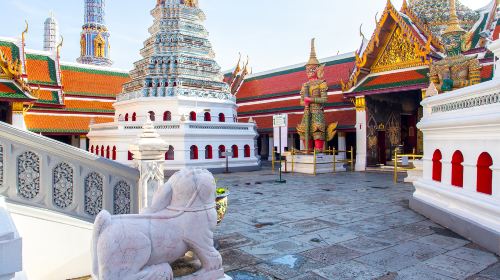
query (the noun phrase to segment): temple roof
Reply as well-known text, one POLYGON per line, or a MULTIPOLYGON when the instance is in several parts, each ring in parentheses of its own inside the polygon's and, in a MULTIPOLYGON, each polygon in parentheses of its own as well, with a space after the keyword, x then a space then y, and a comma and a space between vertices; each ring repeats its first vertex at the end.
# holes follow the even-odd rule
POLYGON ((90 123, 92 122, 96 124, 104 123, 113 121, 113 116, 108 117, 98 116, 85 116, 77 115, 79 116, 48 114, 35 114, 31 113, 26 115, 25 118, 26 125, 29 130, 36 133, 59 134, 84 134, 88 133, 90 123))
POLYGON ((10 62, 19 61, 23 68, 22 79, 36 95, 30 95, 26 87, 11 79, 0 79, 0 99, 4 99, 34 105, 25 113, 25 120, 28 130, 39 133, 58 134, 84 134, 88 132, 91 119, 96 123, 109 122, 113 121, 114 110, 113 105, 117 95, 121 92, 123 84, 130 80, 128 72, 120 69, 71 63, 60 62, 57 53, 35 50, 24 50, 20 39, 0 38, 0 50, 10 62))
MULTIPOLYGON (((397 11, 389 0, 369 42, 364 38, 360 48, 356 53, 356 65, 350 77, 343 85, 343 90, 349 95, 354 95, 369 91, 392 91, 391 83, 382 82, 382 85, 377 84, 377 88, 370 88, 367 84, 371 78, 380 81, 384 75, 388 75, 383 79, 388 79, 396 72, 411 70, 415 67, 427 68, 431 60, 439 60, 445 57, 443 44, 441 40, 441 34, 445 28, 450 16, 449 0, 420 0, 408 1, 404 0, 401 11, 397 11)), ((497 26, 498 2, 493 0, 487 6, 476 11, 471 10, 457 1, 458 16, 462 26, 467 32, 464 36, 464 51, 473 54, 480 53, 480 58, 485 58, 484 63, 488 63, 487 51, 484 47, 487 41, 479 35, 484 31, 490 34, 490 38, 494 39, 500 30, 497 26)), ((418 80, 408 88, 417 87, 418 80)))
MULTIPOLYGON (((268 99, 299 94, 303 83, 307 82, 307 76, 305 72, 305 62, 281 68, 254 74, 247 76, 243 85, 238 93, 237 98, 238 103, 243 102, 260 99, 268 99)), ((349 53, 319 60, 321 64, 325 64, 325 78, 331 90, 340 90, 340 79, 346 79, 354 66, 354 53, 349 53)))
POLYGON ((428 76, 429 70, 425 67, 420 69, 394 72, 390 74, 380 73, 371 74, 364 79, 356 88, 356 93, 368 94, 372 93, 376 93, 383 90, 385 92, 410 90, 427 88, 429 84, 429 80, 428 76))
POLYGON ((0 98, 8 98, 13 101, 33 101, 34 99, 33 97, 28 94, 18 87, 14 81, 10 80, 8 80, 0 79, 0 98))

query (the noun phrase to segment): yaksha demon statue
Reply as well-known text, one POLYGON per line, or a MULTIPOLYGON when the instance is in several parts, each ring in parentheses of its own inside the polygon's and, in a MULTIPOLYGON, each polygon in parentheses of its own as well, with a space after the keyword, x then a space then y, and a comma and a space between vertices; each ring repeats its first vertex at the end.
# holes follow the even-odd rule
POLYGON ((324 105, 328 100, 328 94, 327 96, 328 87, 327 83, 324 79, 324 65, 320 65, 319 61, 317 58, 315 48, 315 39, 312 39, 311 44, 311 51, 310 58, 306 66, 306 71, 309 81, 304 84, 303 85, 300 93, 301 95, 300 103, 304 106, 304 115, 302 120, 297 129, 299 135, 304 144, 305 150, 309 151, 312 147, 318 151, 323 151, 325 147, 325 140, 329 140, 333 139, 337 125, 337 123, 330 125, 327 134, 326 123, 324 113, 324 105))
POLYGON ((448 27, 444 32, 442 36, 442 40, 445 47, 447 56, 442 60, 433 63, 430 67, 430 81, 435 84, 439 92, 445 92, 477 84, 481 81, 480 75, 481 67, 477 56, 466 56, 462 54, 463 48, 463 35, 467 32, 460 27, 455 6, 455 1, 450 1, 451 6, 450 19, 448 23, 448 27))

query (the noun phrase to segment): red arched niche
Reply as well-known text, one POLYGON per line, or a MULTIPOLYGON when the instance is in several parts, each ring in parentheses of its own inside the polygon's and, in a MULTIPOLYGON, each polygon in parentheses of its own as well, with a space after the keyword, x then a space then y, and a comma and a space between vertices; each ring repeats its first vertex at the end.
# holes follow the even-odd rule
POLYGON ((233 156, 231 157, 235 158, 238 158, 239 156, 239 152, 238 147, 237 145, 233 145, 232 148, 232 152, 233 156))
POLYGON ((208 159, 212 159, 213 157, 213 150, 211 145, 207 145, 205 148, 205 158, 208 159))
POLYGON ((456 151, 453 155, 451 165, 452 163, 452 177, 451 181, 452 185, 458 187, 462 188, 463 186, 464 169, 463 164, 464 159, 463 155, 460 151, 456 151))
POLYGON ((192 111, 191 113, 190 111, 190 121, 196 121, 197 117, 196 113, 192 111))
POLYGON ((435 181, 441 182, 442 178, 442 154, 440 150, 439 149, 434 152, 432 160, 433 164, 432 173, 432 179, 435 181))
POLYGON ((193 160, 198 160, 198 147, 194 145, 190 147, 190 159, 193 160))
POLYGON ((245 145, 244 148, 244 156, 245 158, 249 158, 251 155, 250 147, 249 145, 245 145))
POLYGON ((493 164, 493 159, 488 153, 484 152, 479 156, 477 164, 477 192, 483 193, 485 194, 492 195, 492 172, 491 167, 493 164))

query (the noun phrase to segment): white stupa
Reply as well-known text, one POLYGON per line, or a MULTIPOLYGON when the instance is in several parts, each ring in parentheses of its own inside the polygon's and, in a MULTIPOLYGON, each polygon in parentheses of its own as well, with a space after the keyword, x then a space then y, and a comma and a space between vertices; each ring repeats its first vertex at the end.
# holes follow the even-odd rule
POLYGON ((211 169, 223 169, 226 163, 225 152, 232 152, 229 161, 229 167, 241 169, 257 169, 261 163, 255 152, 257 132, 255 123, 238 123, 236 99, 223 79, 219 66, 214 59, 214 53, 208 38, 208 33, 202 24, 206 16, 199 8, 196 1, 170 0, 159 0, 152 12, 154 23, 149 30, 151 35, 145 42, 141 54, 143 58, 135 63, 131 74, 131 81, 124 85, 123 93, 119 95, 115 104, 115 121, 111 123, 91 125, 91 130, 88 136, 90 140, 90 151, 126 164, 133 164, 132 155, 129 151, 129 147, 141 132, 142 126, 148 118, 152 119, 156 130, 171 148, 165 155, 166 169, 177 170, 187 166, 199 167, 211 169))

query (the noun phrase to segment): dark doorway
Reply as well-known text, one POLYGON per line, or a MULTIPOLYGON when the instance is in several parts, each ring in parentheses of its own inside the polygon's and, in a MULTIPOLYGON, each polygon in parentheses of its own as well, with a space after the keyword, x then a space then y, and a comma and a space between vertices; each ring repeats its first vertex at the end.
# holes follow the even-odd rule
POLYGON ((416 148, 417 144, 417 134, 418 132, 416 127, 417 121, 417 115, 401 115, 401 143, 404 148, 404 152, 408 154, 412 154, 416 148))
POLYGON ((12 124, 12 112, 10 103, 6 102, 0 102, 0 121, 5 123, 12 124))
POLYGON ((66 144, 71 145, 71 136, 67 135, 44 135, 47 136, 47 137, 55 140, 66 144))
POLYGON ((378 158, 379 164, 385 165, 387 161, 386 150, 386 132, 384 131, 378 131, 377 144, 378 142, 378 158))

